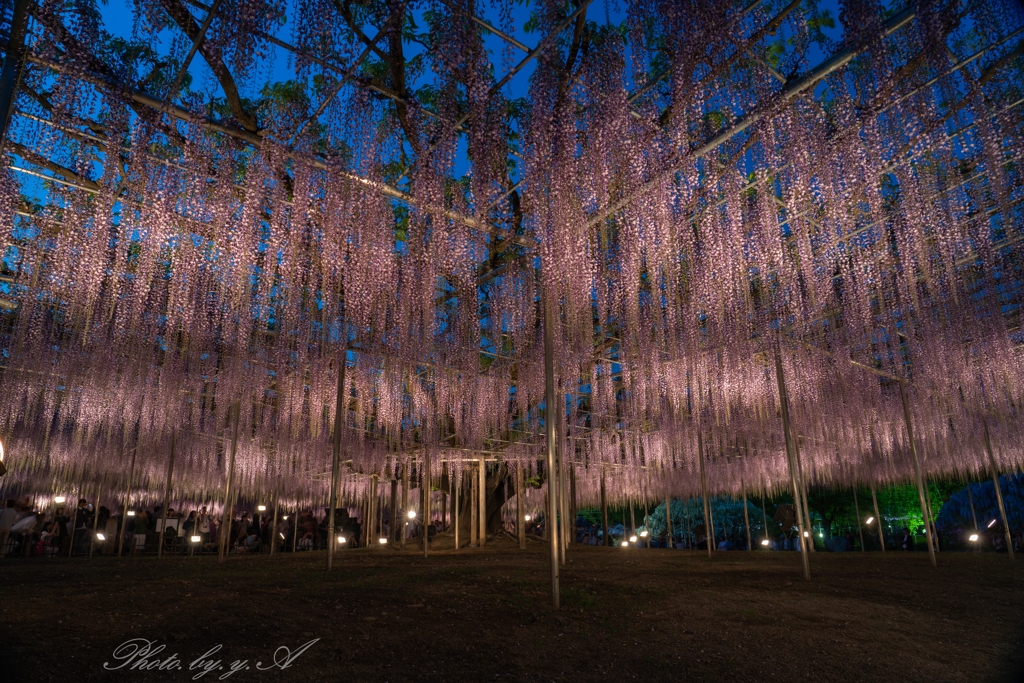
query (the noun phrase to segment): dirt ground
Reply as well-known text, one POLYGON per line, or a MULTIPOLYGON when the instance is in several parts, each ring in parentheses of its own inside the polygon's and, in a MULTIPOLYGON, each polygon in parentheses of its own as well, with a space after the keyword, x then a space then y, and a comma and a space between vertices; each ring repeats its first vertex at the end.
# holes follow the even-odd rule
POLYGON ((0 681, 408 681, 1024 681, 1024 558, 1011 564, 1004 555, 944 553, 933 570, 925 554, 813 554, 811 583, 803 581, 797 553, 719 552, 710 561, 703 553, 639 549, 571 548, 562 575, 562 610, 550 609, 549 569, 543 544, 533 540, 525 552, 506 540, 478 550, 431 554, 385 550, 339 551, 332 574, 324 573, 324 553, 229 558, 223 565, 214 557, 4 559, 0 565, 0 681), (143 639, 154 652, 145 658, 143 639))

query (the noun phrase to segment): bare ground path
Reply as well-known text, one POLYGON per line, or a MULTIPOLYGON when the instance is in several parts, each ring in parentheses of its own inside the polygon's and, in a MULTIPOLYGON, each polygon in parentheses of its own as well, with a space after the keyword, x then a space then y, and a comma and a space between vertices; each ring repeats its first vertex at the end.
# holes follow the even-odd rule
POLYGON ((939 569, 931 569, 925 554, 816 554, 812 558, 813 582, 803 582, 796 553, 717 553, 711 561, 701 553, 593 548, 571 549, 562 580, 563 608, 555 613, 549 606, 547 559, 540 546, 522 552, 503 542, 478 550, 431 554, 385 550, 347 550, 339 553, 332 574, 323 572, 323 553, 230 558, 223 566, 214 558, 5 559, 0 565, 0 681, 393 681, 967 681, 1024 682, 1024 562, 992 554, 941 554, 939 569), (165 670, 104 670, 117 664, 114 648, 135 637, 167 646, 154 660, 177 656, 165 670), (278 646, 296 647, 319 638, 286 669, 258 670, 271 664, 278 646), (205 665, 193 663, 219 643, 222 649, 207 658, 224 666, 195 679, 205 665))

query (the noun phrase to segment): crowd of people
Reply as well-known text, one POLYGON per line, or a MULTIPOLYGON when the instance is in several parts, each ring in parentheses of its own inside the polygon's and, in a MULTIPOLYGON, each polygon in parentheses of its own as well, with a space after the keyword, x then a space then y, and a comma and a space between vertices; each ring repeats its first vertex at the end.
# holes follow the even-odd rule
MULTIPOLYGON (((117 553, 119 544, 124 555, 155 553, 162 542, 164 553, 192 554, 217 553, 221 537, 221 520, 204 506, 187 512, 169 507, 164 515, 161 505, 132 509, 125 515, 113 514, 104 505, 95 510, 93 503, 83 498, 73 507, 58 503, 42 510, 28 500, 9 499, 0 511, 0 556, 69 556, 95 554, 107 555, 117 553)), ((327 548, 329 520, 328 509, 318 516, 311 508, 294 513, 280 511, 275 524, 273 513, 258 507, 252 511, 242 509, 235 513, 227 531, 227 551, 234 554, 268 552, 273 543, 277 551, 304 551, 321 550, 327 548)), ((344 546, 357 547, 364 543, 362 521, 344 508, 336 509, 335 529, 344 546)), ((390 521, 386 515, 372 526, 371 537, 392 537, 390 521)), ((422 536, 423 526, 419 519, 407 519, 404 528, 407 538, 422 536)), ((435 520, 426 526, 431 537, 443 528, 442 522, 435 520)))

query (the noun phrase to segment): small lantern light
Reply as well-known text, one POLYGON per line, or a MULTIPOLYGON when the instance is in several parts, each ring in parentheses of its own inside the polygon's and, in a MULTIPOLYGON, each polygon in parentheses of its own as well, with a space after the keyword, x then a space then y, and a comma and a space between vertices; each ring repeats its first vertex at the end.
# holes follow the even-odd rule
POLYGON ((636 543, 638 539, 638 538, 636 535, 632 535, 629 540, 630 543, 636 543))
POLYGON ((105 541, 105 535, 102 533, 97 533, 96 535, 96 539, 101 542, 105 541))
POLYGON ((761 545, 766 547, 770 545, 770 541, 767 539, 765 539, 761 541, 761 545))
POLYGON ((201 540, 201 536, 196 535, 192 535, 190 539, 192 543, 200 543, 202 539, 201 540))
POLYGON ((380 537, 378 540, 379 544, 384 545, 388 544, 388 539, 385 537, 380 537))
POLYGON ((625 540, 620 543, 621 547, 628 547, 629 543, 625 540))
POLYGON ((66 499, 65 496, 55 496, 54 501, 56 504, 60 504, 64 503, 66 499))
POLYGON ((267 510, 266 505, 260 505, 256 508, 259 512, 263 512, 267 510))
POLYGON ((339 536, 337 539, 338 543, 342 544, 346 544, 347 543, 347 539, 343 536, 339 536))

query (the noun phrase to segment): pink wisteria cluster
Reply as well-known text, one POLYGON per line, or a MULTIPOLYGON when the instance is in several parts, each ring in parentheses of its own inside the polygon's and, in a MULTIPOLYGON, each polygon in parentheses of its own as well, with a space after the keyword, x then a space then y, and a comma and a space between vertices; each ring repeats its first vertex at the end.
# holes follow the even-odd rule
MULTIPOLYGON (((558 1, 534 3, 539 51, 524 100, 514 107, 477 26, 467 21, 481 2, 387 2, 367 12, 384 37, 368 48, 331 2, 226 2, 200 54, 234 73, 243 95, 276 58, 268 36, 286 13, 293 21, 295 83, 317 83, 302 94, 267 98, 258 110, 235 110, 225 90, 220 115, 193 88, 177 102, 170 78, 145 77, 132 63, 101 63, 105 42, 96 17, 47 1, 34 19, 28 71, 6 142, 12 161, 0 184, 10 310, 0 313, 0 433, 9 454, 7 486, 40 493, 70 485, 122 491, 132 470, 136 497, 162 489, 173 442, 175 495, 203 501, 221 497, 234 443, 235 483, 242 496, 313 501, 327 497, 336 405, 342 406, 343 501, 359 501, 372 474, 387 478, 430 452, 434 482, 481 450, 539 474, 545 415, 558 413, 558 443, 581 504, 597 500, 603 475, 613 502, 699 493, 701 458, 713 493, 772 492, 789 485, 774 358, 781 357, 804 481, 829 486, 906 481, 913 471, 897 379, 906 381, 922 468, 932 478, 975 476, 987 463, 982 434, 986 427, 1000 468, 1020 467, 1022 227, 1021 8, 1015 3, 918 0, 890 13, 871 0, 840 1, 840 38, 821 35, 821 16, 797 0, 742 4, 645 0, 626 2, 621 28, 611 25, 596 5, 573 19, 558 1), (368 75, 325 67, 375 54, 402 25, 391 14, 430 10, 445 29, 383 94, 367 86, 368 75), (544 308, 553 307, 558 406, 544 406, 544 308), (337 395, 340 360, 346 363, 342 400, 337 395), (141 102, 148 87, 163 108, 141 102)), ((139 1, 137 39, 154 41, 178 2, 139 1)), ((495 1, 504 28, 511 31, 511 4, 495 1)), ((181 59, 192 43, 179 37, 169 49, 181 59)))

